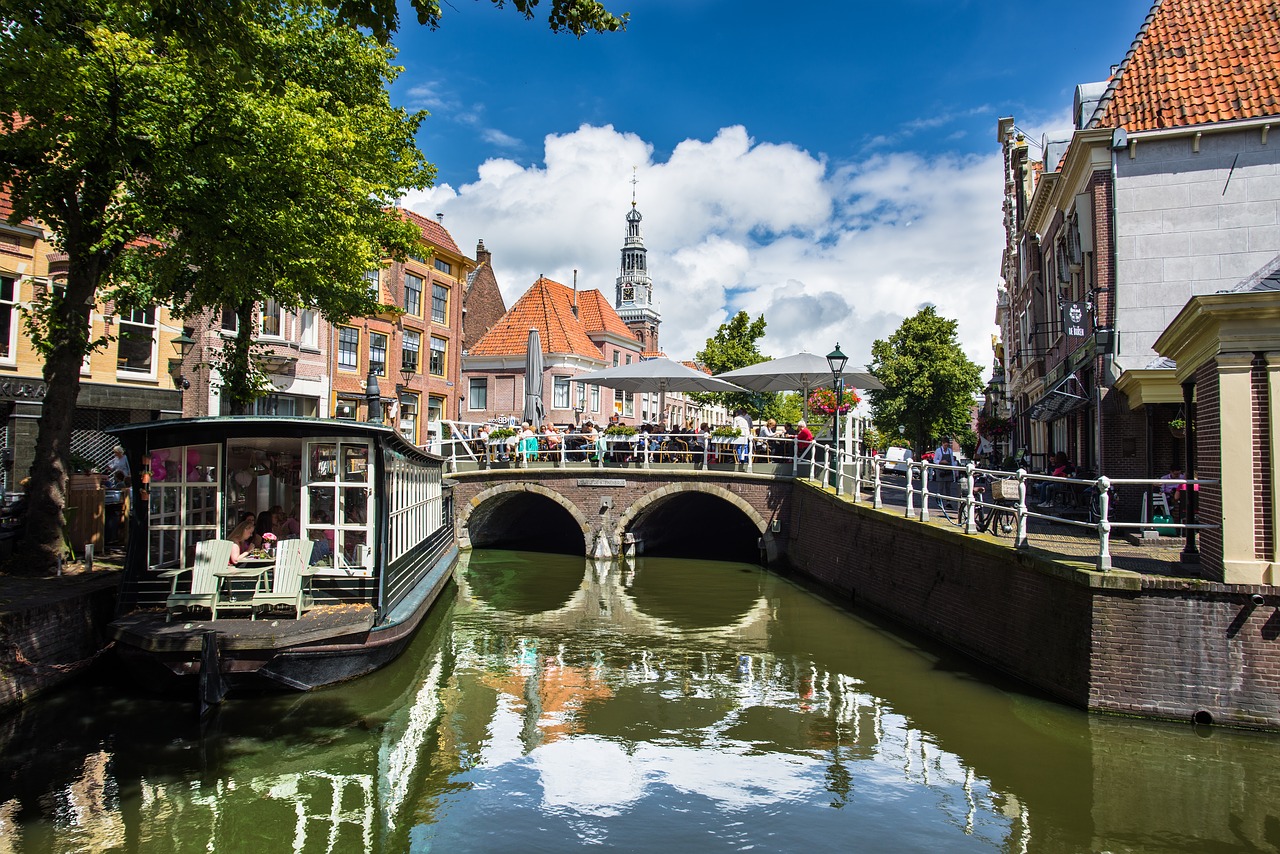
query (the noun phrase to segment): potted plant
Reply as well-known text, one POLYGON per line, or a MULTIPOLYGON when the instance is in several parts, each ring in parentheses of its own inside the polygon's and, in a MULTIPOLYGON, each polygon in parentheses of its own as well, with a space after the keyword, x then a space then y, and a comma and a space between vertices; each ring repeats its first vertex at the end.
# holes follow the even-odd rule
POLYGON ((634 435, 638 432, 635 427, 625 424, 611 424, 602 433, 608 437, 629 437, 634 435))
POLYGON ((98 489, 102 487, 103 475, 98 472, 93 461, 79 454, 72 453, 68 460, 70 471, 68 479, 68 490, 89 489, 98 489))
POLYGON ((1169 429, 1174 438, 1180 439, 1184 438, 1187 425, 1186 419, 1182 414, 1177 415, 1168 422, 1169 429))
POLYGON ((741 429, 730 426, 721 426, 711 430, 711 436, 713 439, 723 443, 737 438, 741 436, 741 429))

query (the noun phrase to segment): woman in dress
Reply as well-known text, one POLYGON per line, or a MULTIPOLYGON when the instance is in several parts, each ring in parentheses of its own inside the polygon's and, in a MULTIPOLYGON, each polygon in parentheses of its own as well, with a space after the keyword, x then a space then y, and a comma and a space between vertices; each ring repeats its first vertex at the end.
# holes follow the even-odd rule
POLYGON ((255 547, 255 519, 251 516, 238 524, 227 537, 232 543, 231 553, 229 563, 234 564, 238 563, 240 559, 250 553, 255 547))

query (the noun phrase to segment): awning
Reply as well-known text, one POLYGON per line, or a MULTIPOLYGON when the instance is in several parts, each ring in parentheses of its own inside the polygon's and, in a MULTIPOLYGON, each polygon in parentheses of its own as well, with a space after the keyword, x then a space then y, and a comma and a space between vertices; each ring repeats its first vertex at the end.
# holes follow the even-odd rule
POLYGON ((1088 403, 1088 398, 1083 395, 1083 386, 1073 372, 1062 378, 1043 396, 1029 408, 1028 413, 1032 420, 1046 422, 1058 419, 1088 403))

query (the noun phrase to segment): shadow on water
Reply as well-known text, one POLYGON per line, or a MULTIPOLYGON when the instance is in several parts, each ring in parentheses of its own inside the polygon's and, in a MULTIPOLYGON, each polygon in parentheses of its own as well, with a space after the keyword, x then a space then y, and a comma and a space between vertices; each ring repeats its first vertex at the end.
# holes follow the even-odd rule
POLYGON ((739 509, 718 496, 700 492, 681 492, 653 506, 632 524, 631 530, 644 544, 644 555, 652 557, 671 557, 751 563, 760 562, 759 541, 760 533, 748 517, 739 509))

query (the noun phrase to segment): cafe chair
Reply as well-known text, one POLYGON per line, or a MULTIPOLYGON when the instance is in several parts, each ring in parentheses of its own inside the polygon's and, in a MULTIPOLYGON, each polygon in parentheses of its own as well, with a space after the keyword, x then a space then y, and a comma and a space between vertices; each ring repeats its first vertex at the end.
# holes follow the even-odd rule
POLYGON ((294 610, 294 618, 298 619, 304 611, 314 607, 314 601, 308 588, 311 576, 304 554, 304 549, 309 551, 311 542, 295 539, 279 541, 276 550, 276 561, 270 588, 266 584, 266 575, 260 576, 250 604, 256 618, 258 610, 282 606, 291 606, 294 610))
POLYGON ((197 607, 209 608, 212 614, 217 595, 219 579, 212 574, 215 568, 228 566, 233 544, 230 540, 209 539, 196 544, 193 566, 170 570, 160 573, 160 577, 173 579, 171 593, 166 600, 166 622, 170 621, 175 611, 197 607), (187 572, 191 572, 191 584, 189 592, 181 593, 177 592, 178 578, 187 572))

